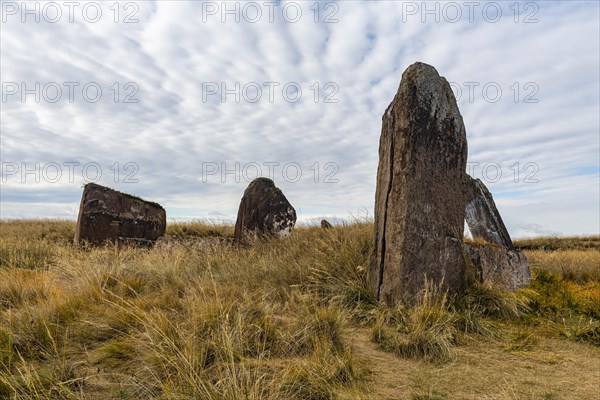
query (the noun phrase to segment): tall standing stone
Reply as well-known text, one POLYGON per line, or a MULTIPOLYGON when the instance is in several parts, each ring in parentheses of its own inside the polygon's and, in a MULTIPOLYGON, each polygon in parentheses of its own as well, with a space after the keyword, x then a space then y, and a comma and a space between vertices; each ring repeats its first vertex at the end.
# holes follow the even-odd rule
POLYGON ((239 243, 244 241, 247 236, 271 237, 278 236, 285 237, 291 234, 295 225, 296 219, 296 214, 295 210, 279 188, 277 188, 271 179, 261 177, 252 181, 244 192, 239 208, 235 227, 234 240, 239 243))
POLYGON ((152 244, 160 237, 165 235, 166 227, 166 213, 163 207, 156 203, 147 201, 134 196, 92 183, 87 183, 84 188, 81 201, 74 241, 75 245, 85 244, 96 245, 107 243, 124 243, 148 245, 152 244))
POLYGON ((465 263, 462 250, 465 210, 463 190, 467 156, 466 134, 462 118, 449 83, 431 66, 416 62, 404 71, 398 92, 384 114, 380 141, 375 206, 375 244, 369 271, 371 290, 376 297, 390 305, 400 302, 414 303, 418 294, 425 286, 426 279, 451 292, 462 291, 466 285, 465 263))

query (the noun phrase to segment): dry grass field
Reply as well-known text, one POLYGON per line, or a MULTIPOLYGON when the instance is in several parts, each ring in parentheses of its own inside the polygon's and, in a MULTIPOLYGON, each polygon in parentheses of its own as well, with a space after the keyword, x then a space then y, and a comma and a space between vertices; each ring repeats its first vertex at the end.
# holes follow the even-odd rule
POLYGON ((372 245, 372 223, 360 222, 328 230, 312 227, 297 228, 292 238, 254 243, 246 248, 231 247, 232 226, 193 223, 169 224, 167 238, 152 249, 107 247, 81 250, 71 246, 74 229, 73 221, 0 221, 0 399, 289 399, 306 400, 351 399, 596 399, 600 390, 600 237, 544 238, 516 241, 517 246, 524 249, 534 272, 531 286, 510 294, 486 285, 476 285, 459 298, 450 298, 429 286, 415 308, 389 308, 375 302, 366 289, 366 269, 372 245))

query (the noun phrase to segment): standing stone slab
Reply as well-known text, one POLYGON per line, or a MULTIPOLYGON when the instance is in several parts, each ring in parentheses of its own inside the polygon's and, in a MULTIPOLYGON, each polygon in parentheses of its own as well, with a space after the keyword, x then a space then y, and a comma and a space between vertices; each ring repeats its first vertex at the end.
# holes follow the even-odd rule
POLYGON ((485 185, 481 180, 473 178, 467 175, 465 182, 466 201, 465 218, 470 231, 474 239, 482 239, 487 242, 491 243, 511 249, 515 249, 513 243, 505 226, 491 194, 485 185))
POLYGON ((369 271, 371 290, 376 297, 390 305, 402 302, 410 304, 415 302, 418 294, 425 286, 425 278, 451 292, 459 292, 466 287, 465 261, 462 252, 465 209, 463 189, 467 155, 466 135, 463 121, 449 83, 431 66, 416 62, 404 72, 398 92, 384 114, 380 141, 375 206, 375 244, 369 271))
POLYGON ((163 207, 156 203, 146 201, 134 196, 92 183, 85 184, 81 201, 74 241, 75 245, 80 245, 86 243, 92 245, 99 245, 112 242, 149 245, 154 243, 158 238, 165 235, 166 227, 166 213, 163 207))
POLYGON ((244 241, 249 236, 271 237, 278 236, 284 237, 291 235, 296 221, 296 214, 295 210, 286 198, 280 189, 276 187, 274 183, 271 179, 261 177, 252 181, 245 191, 240 204, 235 227, 234 240, 239 243, 244 241))
POLYGON ((492 195, 482 181, 466 176, 465 185, 466 201, 465 216, 468 227, 474 239, 482 239, 483 243, 466 244, 465 249, 479 281, 488 282, 506 290, 515 290, 530 283, 531 277, 529 265, 525 254, 521 251, 515 249, 511 239, 493 199, 492 195))

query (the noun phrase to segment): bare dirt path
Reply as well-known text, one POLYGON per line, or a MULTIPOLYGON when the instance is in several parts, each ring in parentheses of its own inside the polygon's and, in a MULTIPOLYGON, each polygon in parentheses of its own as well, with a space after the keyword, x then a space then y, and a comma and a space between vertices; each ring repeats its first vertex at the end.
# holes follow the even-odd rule
POLYGON ((541 337, 526 351, 507 351, 508 339, 475 338, 456 347, 454 361, 438 364, 421 361, 403 359, 377 349, 376 345, 370 341, 370 329, 354 328, 347 332, 347 339, 361 363, 371 371, 369 386, 369 399, 378 400, 422 399, 437 400, 445 399, 476 400, 483 399, 510 400, 600 399, 600 348, 587 344, 541 337))

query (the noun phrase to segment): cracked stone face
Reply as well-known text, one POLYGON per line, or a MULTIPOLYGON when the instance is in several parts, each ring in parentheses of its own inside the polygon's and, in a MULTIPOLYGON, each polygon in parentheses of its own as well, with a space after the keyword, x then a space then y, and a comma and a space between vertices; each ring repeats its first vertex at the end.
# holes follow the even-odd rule
POLYGON ((85 244, 100 245, 109 242, 122 242, 149 245, 165 234, 166 228, 166 213, 163 207, 156 203, 146 201, 134 196, 119 192, 93 183, 85 185, 80 206, 74 241, 75 245, 85 244))
POLYGON ((243 196, 239 207, 234 236, 236 242, 242 242, 249 236, 276 237, 285 237, 290 236, 294 228, 296 220, 296 214, 295 210, 279 188, 277 188, 272 180, 267 178, 258 178, 250 183, 243 196))
POLYGON ((467 156, 466 135, 462 117, 449 84, 433 67, 422 63, 412 64, 404 73, 398 92, 383 116, 375 203, 375 244, 369 271, 369 280, 373 295, 391 305, 401 302, 410 304, 415 302, 427 279, 451 292, 462 291, 466 285, 465 263, 462 248, 465 208, 463 188, 467 156))

